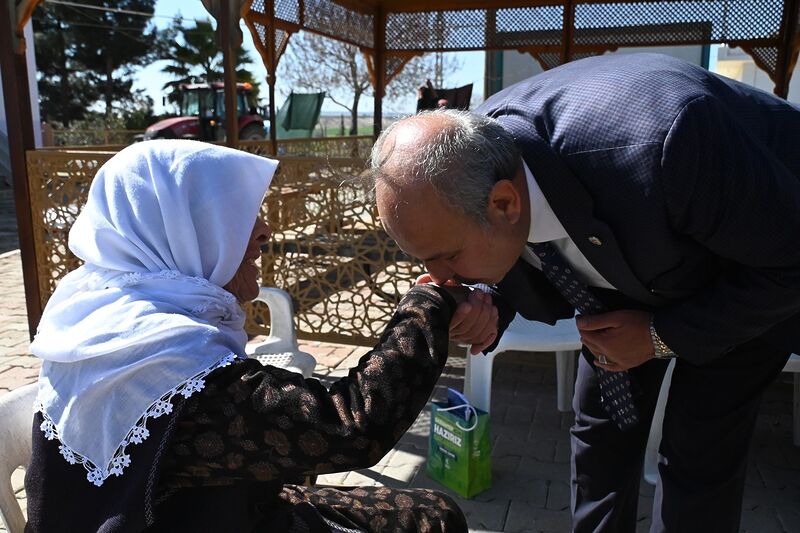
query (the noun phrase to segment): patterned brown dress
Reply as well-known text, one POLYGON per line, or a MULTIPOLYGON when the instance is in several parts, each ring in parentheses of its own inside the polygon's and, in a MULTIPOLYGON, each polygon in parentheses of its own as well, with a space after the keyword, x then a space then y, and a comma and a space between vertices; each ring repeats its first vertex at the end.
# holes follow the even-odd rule
POLYGON ((172 505, 171 500, 185 490, 200 487, 246 486, 259 511, 257 531, 467 531, 466 521, 455 503, 445 495, 431 490, 404 490, 375 487, 340 490, 288 484, 305 476, 366 468, 376 463, 389 451, 410 426, 429 399, 447 357, 448 325, 456 303, 444 290, 428 285, 415 287, 404 297, 376 347, 361 358, 357 366, 327 389, 317 379, 308 379, 283 369, 263 365, 250 359, 219 369, 207 378, 205 388, 186 401, 175 424, 172 440, 163 458, 157 499, 156 518, 172 505))

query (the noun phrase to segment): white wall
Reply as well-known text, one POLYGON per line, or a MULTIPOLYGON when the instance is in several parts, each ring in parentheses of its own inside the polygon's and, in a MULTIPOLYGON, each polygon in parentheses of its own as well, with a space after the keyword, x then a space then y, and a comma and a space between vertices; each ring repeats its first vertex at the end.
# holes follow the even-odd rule
MULTIPOLYGON (((543 71, 538 62, 529 54, 524 54, 514 51, 504 51, 503 56, 503 87, 507 87, 543 71)), ((693 45, 691 46, 659 47, 635 47, 621 48, 608 54, 625 54, 646 52, 655 53, 660 53, 673 56, 699 65, 702 64, 702 46, 693 45)))
MULTIPOLYGON (((711 53, 716 52, 716 60, 712 70, 730 78, 737 80, 770 93, 774 92, 774 84, 766 72, 757 67, 751 57, 739 48, 730 48, 726 46, 719 46, 711 53)), ((800 76, 793 75, 789 85, 787 100, 794 103, 800 103, 800 76)), ((795 68, 795 72, 800 69, 795 68)))
MULTIPOLYGON (((725 46, 712 46, 711 55, 717 54, 710 61, 710 70, 756 87, 772 94, 774 89, 774 84, 766 73, 757 67, 749 55, 737 48, 729 48, 725 46)), ((503 88, 544 71, 537 62, 528 54, 524 54, 514 51, 505 51, 503 55, 503 88)), ((658 47, 634 47, 622 48, 610 54, 625 54, 645 52, 661 53, 682 59, 698 65, 702 65, 702 46, 694 45, 690 46, 658 47)), ((800 75, 793 75, 789 86, 788 101, 795 103, 800 103, 800 75)), ((800 71, 800 66, 795 71, 800 71)))

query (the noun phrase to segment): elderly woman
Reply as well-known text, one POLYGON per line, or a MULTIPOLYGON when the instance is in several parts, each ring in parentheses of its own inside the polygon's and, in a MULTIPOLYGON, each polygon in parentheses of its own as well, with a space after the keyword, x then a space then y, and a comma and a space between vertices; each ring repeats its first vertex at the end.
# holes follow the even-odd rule
POLYGON ((311 488, 285 484, 305 476, 361 468, 375 463, 393 446, 422 410, 446 361, 449 322, 455 306, 452 296, 433 286, 416 286, 404 298, 377 346, 349 374, 326 389, 320 382, 245 358, 244 315, 238 302, 258 295, 256 259, 271 232, 257 216, 277 163, 254 155, 191 141, 152 141, 128 147, 103 165, 93 182, 86 206, 71 229, 69 247, 85 264, 64 278, 48 303, 30 350, 43 360, 33 432, 33 458, 25 478, 30 532, 236 531, 467 531, 463 515, 449 498, 433 491, 360 488, 347 491, 311 488))

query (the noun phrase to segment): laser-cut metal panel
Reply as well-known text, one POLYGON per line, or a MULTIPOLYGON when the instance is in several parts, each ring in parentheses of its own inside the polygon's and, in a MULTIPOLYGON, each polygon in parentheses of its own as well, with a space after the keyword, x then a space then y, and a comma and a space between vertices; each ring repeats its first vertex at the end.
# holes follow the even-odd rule
POLYGON ((90 184, 100 166, 115 154, 110 152, 36 150, 27 152, 27 160, 35 249, 38 267, 38 282, 43 306, 49 298, 59 279, 79 266, 81 261, 70 252, 67 245, 69 230, 86 202, 90 184))
MULTIPOLYGON (((407 257, 383 231, 369 190, 361 178, 366 166, 365 158, 309 157, 283 157, 262 208, 262 214, 273 230, 273 239, 261 257, 261 281, 263 285, 279 287, 287 291, 294 299, 298 334, 302 338, 372 344, 388 322, 400 298, 423 270, 421 263, 407 257)), ((39 261, 39 283, 43 306, 62 277, 81 263, 67 248, 68 232, 85 203, 91 182, 100 166, 115 154, 107 152, 39 150, 27 153, 37 257, 39 261)), ((247 329, 250 334, 265 334, 268 330, 268 312, 265 307, 247 304, 247 329)), ((258 142, 242 142, 248 150, 258 154, 258 142)))
MULTIPOLYGON (((423 271, 421 263, 405 256, 382 229, 369 191, 361 177, 366 167, 364 160, 344 158, 287 158, 283 159, 265 203, 263 214, 273 230, 273 243, 262 255, 262 285, 281 287, 293 297, 299 336, 311 339, 371 344, 382 331, 394 311, 399 300, 423 271)), ((265 306, 249 306, 248 332, 262 334, 268 322, 265 306)))

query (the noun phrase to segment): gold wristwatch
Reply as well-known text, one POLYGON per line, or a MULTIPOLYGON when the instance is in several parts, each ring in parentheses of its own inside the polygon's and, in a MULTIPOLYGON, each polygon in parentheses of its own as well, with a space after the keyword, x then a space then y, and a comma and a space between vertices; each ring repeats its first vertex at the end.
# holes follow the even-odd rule
POLYGON ((650 324, 649 326, 651 339, 654 350, 654 358, 661 359, 667 359, 676 358, 677 354, 670 349, 663 341, 658 334, 654 326, 654 317, 651 317, 650 324))

